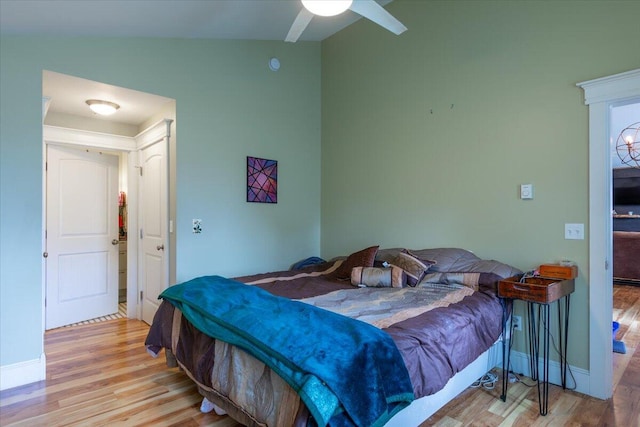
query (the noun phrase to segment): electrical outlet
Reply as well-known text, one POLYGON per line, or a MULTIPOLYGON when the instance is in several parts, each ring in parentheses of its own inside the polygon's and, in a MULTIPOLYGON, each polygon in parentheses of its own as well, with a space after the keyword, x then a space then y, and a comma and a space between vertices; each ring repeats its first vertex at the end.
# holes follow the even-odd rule
POLYGON ((520 198, 523 200, 528 200, 533 199, 533 184, 521 184, 520 187, 520 198))
POLYGON ((202 233, 202 220, 200 219, 193 219, 192 222, 192 231, 194 234, 198 234, 202 233))
POLYGON ((520 316, 512 316, 512 325, 514 330, 518 331, 522 331, 522 317, 520 316))

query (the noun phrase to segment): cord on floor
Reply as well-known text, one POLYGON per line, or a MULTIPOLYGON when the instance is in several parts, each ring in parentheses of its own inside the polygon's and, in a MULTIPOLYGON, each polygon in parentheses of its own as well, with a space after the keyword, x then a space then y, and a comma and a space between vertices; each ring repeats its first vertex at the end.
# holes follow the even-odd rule
POLYGON ((477 388, 482 387, 487 390, 493 390, 498 379, 498 376, 492 372, 488 372, 471 384, 471 388, 477 388))

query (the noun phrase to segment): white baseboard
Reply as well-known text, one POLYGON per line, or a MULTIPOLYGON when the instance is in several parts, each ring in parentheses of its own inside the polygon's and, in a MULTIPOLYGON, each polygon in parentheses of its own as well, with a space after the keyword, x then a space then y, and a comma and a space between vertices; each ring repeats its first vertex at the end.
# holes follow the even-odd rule
MULTIPOLYGON (((585 394, 589 394, 590 386, 590 382, 589 371, 569 365, 567 367, 566 388, 585 394)), ((531 373, 529 355, 525 353, 515 351, 511 351, 510 362, 512 371, 518 374, 522 374, 530 377, 531 373)), ((560 362, 551 360, 549 362, 549 382, 556 385, 561 385, 561 375, 560 362)), ((539 359, 539 373, 542 368, 542 361, 539 359)))
POLYGON ((44 353, 42 353, 39 359, 35 359, 4 366, 0 366, 0 390, 4 390, 39 381, 46 379, 46 357, 44 353))

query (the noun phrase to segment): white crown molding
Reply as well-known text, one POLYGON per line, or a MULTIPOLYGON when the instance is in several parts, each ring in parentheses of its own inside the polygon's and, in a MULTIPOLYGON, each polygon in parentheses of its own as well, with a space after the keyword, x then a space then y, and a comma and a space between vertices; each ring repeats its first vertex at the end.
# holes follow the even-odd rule
POLYGON ((174 121, 170 119, 164 119, 152 125, 134 137, 138 149, 141 149, 153 144, 165 138, 170 138, 171 124, 174 121))
POLYGON ((576 85, 584 89, 585 95, 585 104, 589 105, 593 103, 613 101, 620 101, 640 94, 640 69, 636 69, 630 71, 614 75, 578 83, 576 85))
POLYGON ((111 149, 119 151, 134 151, 136 148, 135 139, 131 137, 115 135, 89 131, 67 128, 45 125, 43 128, 43 138, 46 144, 78 145, 104 149, 111 149))

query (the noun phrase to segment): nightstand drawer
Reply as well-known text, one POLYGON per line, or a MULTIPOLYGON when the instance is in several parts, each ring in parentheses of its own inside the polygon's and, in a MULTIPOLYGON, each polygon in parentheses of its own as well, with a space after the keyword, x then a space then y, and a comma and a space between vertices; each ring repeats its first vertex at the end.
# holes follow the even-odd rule
POLYGON ((576 265, 570 265, 548 264, 544 264, 539 266, 539 272, 540 276, 549 278, 566 279, 572 279, 578 277, 578 269, 576 265))
POLYGON ((569 279, 565 280, 540 277, 528 277, 521 283, 518 277, 512 277, 498 282, 498 296, 505 298, 516 299, 543 304, 547 304, 557 300, 571 293, 575 290, 575 284, 574 279, 569 279))

